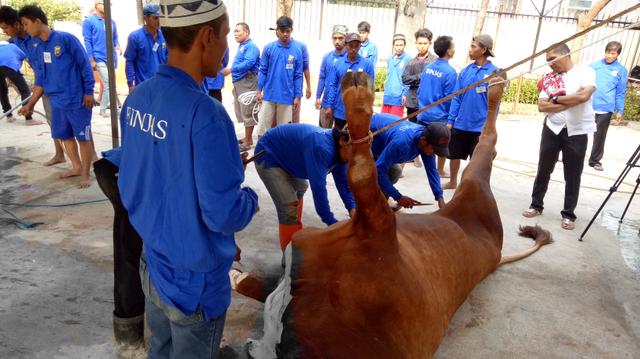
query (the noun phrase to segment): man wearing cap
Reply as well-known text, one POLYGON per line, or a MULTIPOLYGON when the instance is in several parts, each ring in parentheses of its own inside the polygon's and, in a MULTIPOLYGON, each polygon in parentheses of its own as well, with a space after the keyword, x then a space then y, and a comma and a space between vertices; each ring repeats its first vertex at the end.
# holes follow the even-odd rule
MULTIPOLYGON (((84 20, 82 33, 84 38, 84 42, 93 70, 97 70, 101 80, 104 85, 100 105, 100 114, 106 117, 106 110, 109 105, 109 84, 107 67, 106 28, 105 23, 104 0, 95 0, 95 13, 91 15, 84 20)), ((118 38, 118 34, 115 21, 112 19, 113 47, 121 56, 122 54, 118 38)))
POLYGON ((404 85, 402 79, 402 75, 406 66, 411 58, 404 50, 406 46, 406 37, 402 34, 396 34, 393 38, 393 46, 394 54, 387 59, 387 75, 384 87, 383 103, 381 112, 393 114, 402 117, 404 114, 404 107, 408 90, 408 86, 404 85))
MULTIPOLYGON (((438 57, 429 51, 433 35, 429 29, 424 28, 415 32, 415 45, 418 51, 418 53, 415 58, 411 59, 409 63, 405 66, 405 69, 402 75, 403 84, 409 86, 408 92, 407 92, 405 104, 407 115, 410 115, 418 110, 419 108, 417 93, 420 83, 420 81, 424 67, 434 62, 438 57)), ((409 121, 416 122, 416 118, 413 118, 409 121)))
POLYGON ((252 92, 257 90, 258 76, 260 57, 260 51, 250 38, 250 29, 248 24, 240 22, 236 25, 234 31, 234 39, 239 45, 238 50, 232 64, 231 68, 222 69, 223 74, 231 73, 233 85, 234 106, 235 114, 237 121, 244 124, 245 130, 245 136, 240 142, 240 151, 247 151, 252 147, 253 143, 252 135, 256 122, 253 111, 255 104, 255 100, 245 103, 240 101, 239 97, 248 92, 252 92))
POLYGON ((299 106, 302 95, 303 61, 303 54, 299 46, 292 44, 291 34, 293 27, 293 20, 286 16, 282 16, 277 20, 275 29, 278 40, 268 44, 264 47, 260 65, 260 72, 258 80, 258 90, 255 101, 262 104, 259 115, 259 120, 257 132, 258 136, 262 136, 272 125, 274 117, 278 125, 291 122, 293 111, 299 106))
POLYGON ((224 88, 225 78, 230 72, 227 68, 229 61, 229 49, 227 48, 224 54, 222 61, 221 66, 216 76, 212 77, 206 77, 204 84, 208 92, 209 96, 222 102, 222 89, 224 88))
MULTIPOLYGON (((373 139, 371 149, 375 160, 378 177, 378 182, 385 195, 393 198, 400 207, 411 208, 420 202, 402 194, 393 186, 399 179, 402 172, 399 164, 411 161, 420 154, 423 161, 429 184, 440 209, 445 203, 436 164, 435 155, 448 156, 448 145, 451 134, 445 124, 435 123, 424 126, 405 121, 376 135, 373 139)), ((396 121, 400 118, 391 114, 374 114, 371 121, 371 131, 374 132, 396 121)))
POLYGON ((142 285, 146 298, 145 309, 147 322, 151 332, 149 358, 207 358, 216 357, 231 296, 228 273, 236 251, 234 235, 248 224, 258 208, 257 195, 252 189, 241 187, 244 177, 244 169, 233 124, 221 104, 204 93, 201 85, 206 77, 217 73, 228 44, 226 38, 230 30, 225 6, 222 1, 160 0, 160 22, 169 51, 167 64, 160 66, 155 76, 139 85, 126 99, 120 118, 123 136, 118 185, 122 201, 129 214, 130 222, 143 240, 143 254, 140 263, 142 285))
POLYGON ((130 92, 138 85, 155 75, 159 65, 167 63, 168 49, 161 30, 159 21, 160 9, 157 4, 148 4, 143 7, 143 17, 144 23, 143 27, 131 33, 128 38, 127 45, 124 55, 126 60, 125 69, 128 87, 130 92))
POLYGON ((358 33, 361 39, 361 47, 359 53, 363 58, 371 62, 375 71, 377 63, 378 57, 378 53, 377 46, 368 39, 371 29, 371 25, 366 21, 361 21, 357 27, 358 33))
POLYGON ((347 165, 350 149, 348 132, 337 129, 322 129, 310 124, 285 124, 266 132, 259 140, 255 152, 266 151, 264 156, 256 160, 256 167, 258 174, 265 185, 275 205, 279 224, 279 237, 282 250, 286 248, 294 233, 302 228, 303 197, 308 187, 311 187, 314 205, 317 213, 326 225, 331 225, 337 222, 329 204, 327 190, 327 175, 331 173, 338 191, 347 211, 351 214, 355 207, 355 202, 348 186, 347 175, 347 165))
POLYGON ((346 125, 345 114, 345 107, 342 98, 342 88, 341 83, 346 73, 351 71, 358 72, 364 72, 370 76, 372 85, 375 78, 374 68, 373 64, 365 59, 358 53, 361 45, 361 39, 359 35, 355 33, 349 33, 345 38, 347 49, 347 56, 336 62, 335 69, 329 80, 329 84, 328 91, 325 95, 329 106, 326 111, 326 117, 334 119, 334 127, 342 128, 346 125))
MULTIPOLYGON (((443 186, 444 189, 455 189, 457 185, 457 177, 460 166, 460 160, 465 160, 471 156, 478 142, 480 134, 485 123, 488 109, 488 101, 487 96, 488 84, 484 83, 456 97, 452 101, 447 122, 451 129, 451 142, 449 146, 450 154, 450 181, 443 186)), ((489 56, 494 56, 493 49, 493 40, 489 35, 483 34, 473 37, 468 53, 469 57, 473 62, 461 71, 456 82, 455 92, 487 77, 499 69, 488 60, 489 56)))
POLYGON ((331 128, 333 125, 333 119, 326 116, 326 111, 329 107, 327 96, 329 89, 329 80, 331 79, 336 66, 336 63, 344 58, 346 53, 345 48, 345 36, 348 32, 346 25, 334 25, 333 27, 332 40, 335 50, 328 53, 324 56, 320 68, 320 72, 316 94, 316 100, 315 107, 319 110, 319 126, 325 128, 331 128))

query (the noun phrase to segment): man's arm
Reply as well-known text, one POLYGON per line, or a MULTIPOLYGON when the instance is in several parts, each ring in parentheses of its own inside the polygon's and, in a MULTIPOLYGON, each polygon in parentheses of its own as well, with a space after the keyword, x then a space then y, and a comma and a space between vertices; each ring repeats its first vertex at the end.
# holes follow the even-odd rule
POLYGON ((382 191, 387 195, 391 197, 395 200, 399 200, 402 196, 400 192, 396 189, 389 179, 387 174, 389 170, 395 163, 395 157, 396 159, 394 148, 388 145, 382 152, 375 162, 378 176, 378 182, 382 191))
POLYGON ((245 53, 243 59, 232 65, 232 70, 236 72, 245 72, 250 71, 258 60, 259 56, 259 50, 255 47, 251 46, 247 46, 245 49, 245 53))
POLYGON ((263 95, 263 89, 266 84, 267 79, 270 56, 269 44, 264 49, 260 61, 259 72, 257 88, 257 93, 255 99, 257 103, 261 103, 263 95))
POLYGON ((540 98, 538 101, 538 108, 539 112, 550 113, 555 113, 563 111, 569 108, 569 106, 554 103, 548 98, 540 98))
POLYGON ((91 65, 95 70, 95 61, 93 57, 93 28, 91 23, 89 19, 86 19, 83 23, 82 33, 84 41, 85 48, 90 60, 91 65))
POLYGON ((82 45, 77 38, 73 36, 69 36, 69 41, 68 48, 81 70, 82 84, 84 96, 83 103, 85 107, 90 108, 96 104, 93 95, 95 84, 92 67, 82 45))
POLYGON ((437 201, 443 198, 443 190, 441 186, 440 177, 437 169, 436 160, 436 155, 427 156, 421 153, 421 157, 423 162, 429 185, 436 201, 437 201))
POLYGON ((355 208, 355 200, 351 191, 350 190, 348 185, 347 172, 348 167, 347 164, 341 164, 336 166, 332 172, 332 175, 338 191, 347 211, 349 212, 355 208))
MULTIPOLYGON (((628 71, 624 68, 619 81, 616 87, 616 95, 615 99, 616 105, 616 110, 619 118, 621 119, 622 115, 624 112, 625 100, 627 89, 628 71)), ((617 119, 618 123, 620 121, 617 119)))
POLYGON ((321 64, 318 82, 316 93, 316 108, 320 110, 320 101, 325 88, 326 70, 327 64, 327 60, 328 56, 325 56, 322 61, 321 64))
POLYGON ((135 38, 134 33, 131 33, 128 38, 127 45, 124 53, 125 63, 125 72, 128 86, 130 90, 134 87, 135 75, 135 65, 137 57, 137 44, 135 38))
POLYGON ((596 88, 592 86, 588 86, 581 89, 577 92, 575 94, 563 96, 558 96, 556 100, 558 104, 567 106, 567 108, 573 107, 586 102, 590 99, 592 95, 596 88))
POLYGON ((39 85, 36 84, 33 89, 31 97, 27 103, 23 105, 23 106, 18 112, 19 115, 25 116, 31 114, 36 103, 37 103, 44 93, 44 88, 39 85))
POLYGON ((404 70, 402 76, 402 81, 404 85, 410 86, 414 87, 419 86, 421 78, 421 72, 416 72, 418 66, 411 61, 410 61, 404 70))
MULTIPOLYGON (((462 97, 464 93, 455 97, 451 100, 451 104, 448 117, 447 124, 450 128, 455 124, 455 120, 457 119, 461 103, 462 97)), ((458 92, 462 87, 461 86, 460 80, 462 73, 456 77, 456 79, 453 93, 454 92, 458 92)))
POLYGON ((305 168, 309 178, 309 182, 312 193, 315 208, 317 213, 325 224, 331 225, 337 222, 335 217, 331 210, 328 199, 328 195, 326 187, 327 167, 321 159, 317 158, 318 152, 314 151, 312 147, 306 150, 305 161, 305 168))

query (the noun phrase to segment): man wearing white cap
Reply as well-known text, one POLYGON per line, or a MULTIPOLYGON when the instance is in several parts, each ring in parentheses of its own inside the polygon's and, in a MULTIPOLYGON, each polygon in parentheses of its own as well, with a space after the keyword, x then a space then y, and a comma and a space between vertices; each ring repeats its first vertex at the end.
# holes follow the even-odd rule
POLYGON ((244 169, 232 121, 221 104, 205 94, 201 86, 205 77, 216 75, 227 47, 226 37, 230 30, 226 8, 221 0, 160 0, 160 21, 169 51, 167 64, 160 66, 155 76, 139 85, 127 98, 120 117, 123 142, 118 183, 122 201, 128 212, 130 221, 143 240, 143 253, 140 263, 142 286, 146 296, 145 315, 151 332, 149 358, 216 358, 227 310, 231 299, 231 289, 228 275, 236 250, 234 235, 248 224, 259 207, 257 196, 253 190, 241 187, 244 177, 244 169))

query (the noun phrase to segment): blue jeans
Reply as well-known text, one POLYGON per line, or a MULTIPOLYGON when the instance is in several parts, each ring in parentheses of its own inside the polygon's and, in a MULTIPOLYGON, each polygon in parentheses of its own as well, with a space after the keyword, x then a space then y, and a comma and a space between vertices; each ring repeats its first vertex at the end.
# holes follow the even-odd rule
POLYGON ((109 104, 109 86, 108 71, 106 63, 102 62, 97 62, 96 66, 101 80, 104 86, 101 99, 100 106, 100 110, 104 110, 108 108, 109 104))
POLYGON ((275 205, 278 217, 279 224, 293 225, 298 224, 297 214, 298 200, 302 198, 308 187, 308 184, 306 180, 292 177, 283 169, 279 167, 266 168, 260 163, 256 163, 256 167, 258 174, 268 191, 275 205))
POLYGON ((165 358, 193 359, 202 358, 217 358, 225 322, 226 312, 215 318, 206 321, 203 310, 199 307, 193 315, 187 316, 174 307, 162 301, 150 279, 144 255, 140 259, 140 273, 143 290, 145 294, 145 311, 146 321, 151 333, 148 352, 148 359, 165 358))

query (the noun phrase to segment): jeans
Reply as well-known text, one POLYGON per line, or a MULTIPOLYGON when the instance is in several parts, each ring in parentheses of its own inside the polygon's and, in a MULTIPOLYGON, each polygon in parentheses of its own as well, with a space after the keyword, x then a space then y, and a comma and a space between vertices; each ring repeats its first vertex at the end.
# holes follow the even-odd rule
POLYGON ((113 240, 114 266, 114 316, 121 318, 130 318, 145 314, 145 299, 139 273, 139 265, 142 249, 142 240, 129 221, 128 213, 122 203, 117 183, 119 169, 106 159, 100 159, 94 163, 94 170, 98 184, 111 203, 114 209, 113 240))
POLYGON ((594 133, 592 149, 591 154, 589 160, 589 166, 593 167, 594 166, 600 163, 604 153, 605 142, 612 115, 612 113, 606 113, 604 114, 596 114, 595 119, 597 127, 597 132, 594 133))
POLYGON ((565 183, 564 208, 561 212, 561 217, 575 221, 576 217, 574 211, 577 205, 579 195, 581 176, 583 169, 588 140, 587 134, 571 136, 568 136, 566 127, 557 135, 544 124, 541 139, 538 168, 536 177, 534 183, 530 208, 543 212, 544 206, 543 201, 547 191, 550 178, 558 158, 559 152, 562 151, 563 168, 565 183))
POLYGON ((109 106, 109 86, 108 71, 106 63, 102 62, 99 62, 96 64, 100 79, 103 83, 103 88, 102 97, 100 105, 100 110, 106 110, 109 106))
POLYGON ((174 307, 162 301, 150 279, 144 255, 140 259, 140 275, 144 292, 146 296, 146 308, 145 319, 151 333, 148 351, 148 359, 171 358, 184 359, 217 358, 225 322, 226 312, 215 318, 206 321, 203 310, 199 307, 193 315, 187 316, 174 307))
POLYGON ((307 180, 291 177, 286 171, 279 167, 265 168, 262 163, 256 163, 256 167, 258 174, 268 191, 275 205, 278 217, 279 224, 293 225, 298 224, 297 212, 298 200, 302 198, 308 187, 307 180))

